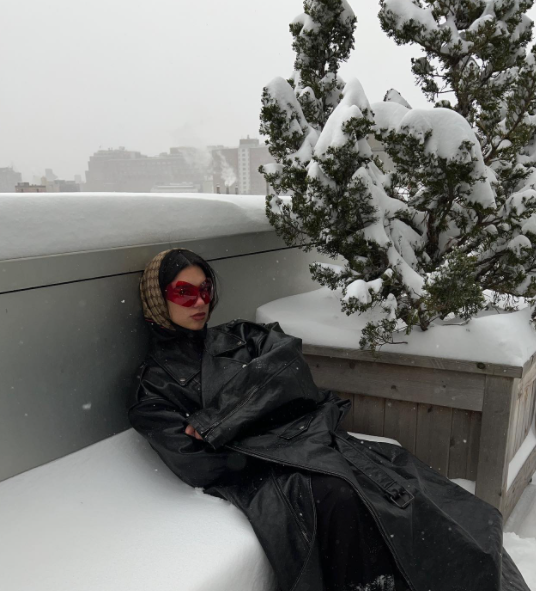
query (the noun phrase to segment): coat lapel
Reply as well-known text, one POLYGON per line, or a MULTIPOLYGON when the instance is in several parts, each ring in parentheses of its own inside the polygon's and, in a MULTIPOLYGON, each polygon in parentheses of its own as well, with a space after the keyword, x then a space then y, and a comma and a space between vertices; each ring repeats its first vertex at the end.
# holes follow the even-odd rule
POLYGON ((241 347, 245 346, 245 342, 239 337, 223 331, 209 328, 207 334, 205 341, 205 349, 207 354, 203 355, 201 370, 202 395, 203 407, 209 406, 215 399, 218 393, 225 385, 230 380, 242 369, 243 363, 232 358, 230 353, 241 347))
POLYGON ((192 377, 199 373, 199 362, 195 359, 193 355, 189 355, 181 349, 168 347, 160 347, 152 350, 150 356, 164 369, 181 385, 186 385, 192 377))

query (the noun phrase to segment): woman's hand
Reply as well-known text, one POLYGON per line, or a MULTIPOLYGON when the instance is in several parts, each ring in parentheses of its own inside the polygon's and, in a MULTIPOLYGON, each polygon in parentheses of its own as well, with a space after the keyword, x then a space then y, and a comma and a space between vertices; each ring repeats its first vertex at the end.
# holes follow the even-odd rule
POLYGON ((188 425, 185 430, 185 433, 190 436, 194 437, 197 439, 201 440, 203 439, 201 435, 190 425, 188 425))

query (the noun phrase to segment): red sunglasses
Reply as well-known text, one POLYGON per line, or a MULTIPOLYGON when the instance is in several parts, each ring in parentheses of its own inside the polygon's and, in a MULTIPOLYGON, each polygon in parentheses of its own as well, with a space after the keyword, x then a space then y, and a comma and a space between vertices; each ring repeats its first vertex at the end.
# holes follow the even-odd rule
POLYGON ((179 281, 174 284, 170 283, 165 289, 165 299, 181 306, 190 307, 195 304, 200 295, 206 305, 213 300, 214 290, 211 278, 208 278, 198 287, 186 282, 179 281))

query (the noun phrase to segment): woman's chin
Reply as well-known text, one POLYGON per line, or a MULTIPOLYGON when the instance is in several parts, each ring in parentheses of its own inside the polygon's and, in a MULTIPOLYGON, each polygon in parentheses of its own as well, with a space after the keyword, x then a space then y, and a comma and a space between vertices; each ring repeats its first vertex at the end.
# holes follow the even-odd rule
POLYGON ((194 329, 202 329, 204 326, 206 322, 206 316, 200 319, 196 319, 192 318, 189 323, 189 328, 194 329))

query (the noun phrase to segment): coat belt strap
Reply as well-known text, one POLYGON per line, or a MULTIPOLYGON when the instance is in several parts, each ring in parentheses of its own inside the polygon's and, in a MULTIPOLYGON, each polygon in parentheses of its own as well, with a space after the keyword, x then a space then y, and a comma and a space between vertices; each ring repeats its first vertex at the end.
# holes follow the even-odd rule
POLYGON ((390 477, 378 464, 377 462, 369 458, 364 450, 355 442, 336 435, 340 439, 341 439, 351 446, 359 454, 360 458, 359 464, 355 462, 351 462, 355 467, 385 492, 388 497, 394 504, 403 509, 409 506, 414 499, 414 495, 403 486, 390 477))

